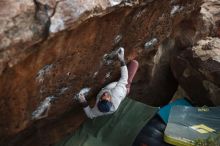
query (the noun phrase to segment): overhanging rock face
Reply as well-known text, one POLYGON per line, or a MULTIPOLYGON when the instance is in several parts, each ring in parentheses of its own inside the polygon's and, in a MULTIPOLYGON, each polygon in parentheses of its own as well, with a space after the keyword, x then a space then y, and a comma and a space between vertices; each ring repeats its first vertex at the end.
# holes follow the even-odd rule
MULTIPOLYGON (((84 0, 51 0, 15 1, 9 0, 0 2, 1 9, 0 12, 0 43, 0 113, 1 117, 0 124, 0 144, 7 145, 45 146, 59 140, 65 135, 74 131, 86 118, 77 102, 72 99, 82 88, 90 88, 89 96, 91 103, 95 100, 95 96, 101 87, 112 81, 116 80, 119 76, 119 65, 116 59, 110 59, 114 51, 120 46, 125 47, 126 60, 136 59, 140 62, 140 67, 131 89, 131 97, 134 97, 140 101, 153 105, 160 105, 167 104, 176 90, 178 83, 187 91, 189 96, 194 95, 183 87, 188 86, 182 83, 180 79, 182 74, 175 75, 175 73, 179 66, 173 68, 170 64, 172 58, 179 55, 181 51, 193 45, 199 40, 211 36, 219 37, 219 22, 218 1, 184 0, 168 1, 160 0, 135 0, 131 1, 115 0, 104 0, 100 1, 84 0), (156 39, 158 41, 152 46, 146 46, 145 43, 156 39), (51 106, 47 116, 44 110, 45 106, 51 106), (35 120, 44 115, 46 116, 39 120, 35 120), (211 6, 213 9, 206 8, 211 6)), ((215 96, 215 100, 211 100, 210 104, 219 104, 219 97, 210 93, 211 99, 215 96)), ((220 86, 214 83, 209 84, 211 80, 207 80, 206 85, 220 86)), ((219 78, 218 73, 215 78, 219 78)))

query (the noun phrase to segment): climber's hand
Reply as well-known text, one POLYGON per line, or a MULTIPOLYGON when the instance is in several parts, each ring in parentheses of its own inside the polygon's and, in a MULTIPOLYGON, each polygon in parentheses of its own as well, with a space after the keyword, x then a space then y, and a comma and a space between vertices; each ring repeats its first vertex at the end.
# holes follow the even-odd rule
POLYGON ((124 55, 124 48, 122 47, 121 46, 118 50, 117 56, 118 54, 118 58, 121 62, 125 62, 124 55))
POLYGON ((78 98, 77 98, 80 103, 86 102, 86 99, 84 95, 80 93, 78 96, 78 98))

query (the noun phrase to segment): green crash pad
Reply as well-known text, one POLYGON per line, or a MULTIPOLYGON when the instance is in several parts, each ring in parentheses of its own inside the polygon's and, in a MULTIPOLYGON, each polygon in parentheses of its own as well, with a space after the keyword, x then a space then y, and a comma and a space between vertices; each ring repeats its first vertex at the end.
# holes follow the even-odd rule
POLYGON ((148 106, 142 103, 133 100, 127 97, 121 104, 118 109, 114 114, 98 117, 94 119, 89 119, 74 133, 71 136, 67 137, 54 146, 131 146, 133 142, 137 135, 143 127, 157 112, 158 108, 148 106))

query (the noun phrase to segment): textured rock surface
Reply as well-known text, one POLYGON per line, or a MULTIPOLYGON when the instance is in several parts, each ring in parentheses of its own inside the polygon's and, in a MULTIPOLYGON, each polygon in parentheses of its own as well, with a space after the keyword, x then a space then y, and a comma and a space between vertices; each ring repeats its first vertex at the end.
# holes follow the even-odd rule
MULTIPOLYGON (((14 1, 0 1, 1 8, 0 13, 1 26, 0 33, 0 113, 1 117, 0 124, 0 145, 39 146, 46 146, 59 140, 64 136, 74 131, 86 118, 81 108, 72 98, 83 88, 88 87, 92 89, 89 94, 91 105, 99 89, 104 85, 119 78, 119 64, 114 60, 106 60, 106 54, 111 54, 117 47, 121 46, 125 47, 126 59, 130 60, 135 58, 139 61, 140 67, 131 89, 131 97, 148 104, 155 105, 162 105, 168 103, 177 88, 179 82, 180 86, 187 91, 189 96, 193 95, 192 99, 198 102, 198 96, 185 88, 190 82, 182 82, 181 64, 179 65, 172 62, 176 56, 181 55, 183 51, 187 51, 187 47, 196 48, 192 47, 197 41, 208 36, 218 36, 220 32, 219 23, 219 4, 218 0, 205 0, 203 5, 201 0, 178 0, 174 1, 154 0, 138 1, 104 0, 93 1, 87 0, 44 0, 26 1, 22 0, 14 1), (44 102, 51 105, 48 115, 40 120, 33 120, 33 112, 41 106, 44 102), (144 48, 144 44, 153 38, 157 38, 158 42, 152 47, 144 48)), ((204 97, 204 101, 220 103, 212 97, 220 98, 216 96, 219 84, 211 81, 212 77, 220 78, 212 73, 210 78, 205 78, 204 87, 210 96, 204 97), (214 87, 215 92, 210 91, 214 87)), ((198 78, 203 81, 204 78, 198 78)))
POLYGON ((172 66, 174 73, 175 77, 178 79, 179 83, 183 88, 186 92, 189 97, 191 97, 194 102, 200 105, 220 105, 220 97, 219 99, 220 91, 220 82, 219 78, 220 74, 220 39, 218 38, 207 38, 204 40, 200 40, 197 45, 192 48, 189 48, 181 52, 179 55, 175 56, 172 62, 172 66))
POLYGON ((0 58, 0 73, 1 75, 6 66, 12 67, 15 64, 30 54, 28 48, 32 45, 38 42, 44 38, 46 26, 46 22, 41 21, 38 16, 36 11, 36 7, 33 1, 25 0, 20 0, 16 1, 12 0, 2 0, 4 1, 0 1, 1 10, 0 11, 0 51, 1 51, 0 58))
POLYGON ((219 91, 219 54, 219 40, 215 37, 220 37, 219 33, 220 25, 219 27, 220 15, 220 1, 213 0, 213 1, 206 0, 204 4, 201 7, 201 11, 199 16, 195 19, 189 19, 181 25, 180 23, 181 28, 176 28, 179 29, 175 31, 175 47, 178 48, 172 57, 172 61, 171 65, 174 75, 178 81, 180 86, 185 90, 187 94, 196 104, 201 105, 219 105, 220 100, 219 91), (208 36, 212 36, 213 37, 205 38, 208 36))
POLYGON ((0 35, 0 48, 1 52, 0 65, 0 75, 7 66, 12 67, 20 61, 27 57, 31 53, 30 47, 35 44, 45 39, 49 36, 53 36, 54 34, 63 30, 72 29, 78 26, 83 22, 93 17, 97 16, 101 16, 109 13, 119 7, 139 5, 139 1, 133 0, 128 3, 121 0, 112 0, 96 1, 86 0, 82 1, 68 0, 36 0, 32 1, 26 0, 21 0, 15 1, 11 0, 7 1, 3 0, 0 3, 1 8, 0 13, 1 26, 0 35))

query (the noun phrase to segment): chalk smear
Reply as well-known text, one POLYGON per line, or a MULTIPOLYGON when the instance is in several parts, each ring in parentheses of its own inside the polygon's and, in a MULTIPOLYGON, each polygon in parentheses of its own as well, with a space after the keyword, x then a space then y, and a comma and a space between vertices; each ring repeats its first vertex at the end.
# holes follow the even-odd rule
POLYGON ((43 118, 48 115, 43 115, 43 113, 47 112, 48 108, 50 108, 51 104, 51 101, 55 99, 57 97, 51 96, 47 97, 43 100, 45 101, 42 101, 35 111, 32 113, 32 119, 36 119, 34 120, 43 118))
POLYGON ((86 88, 81 89, 74 97, 75 100, 78 100, 80 94, 81 95, 87 96, 89 93, 91 89, 91 88, 86 87, 86 88))

